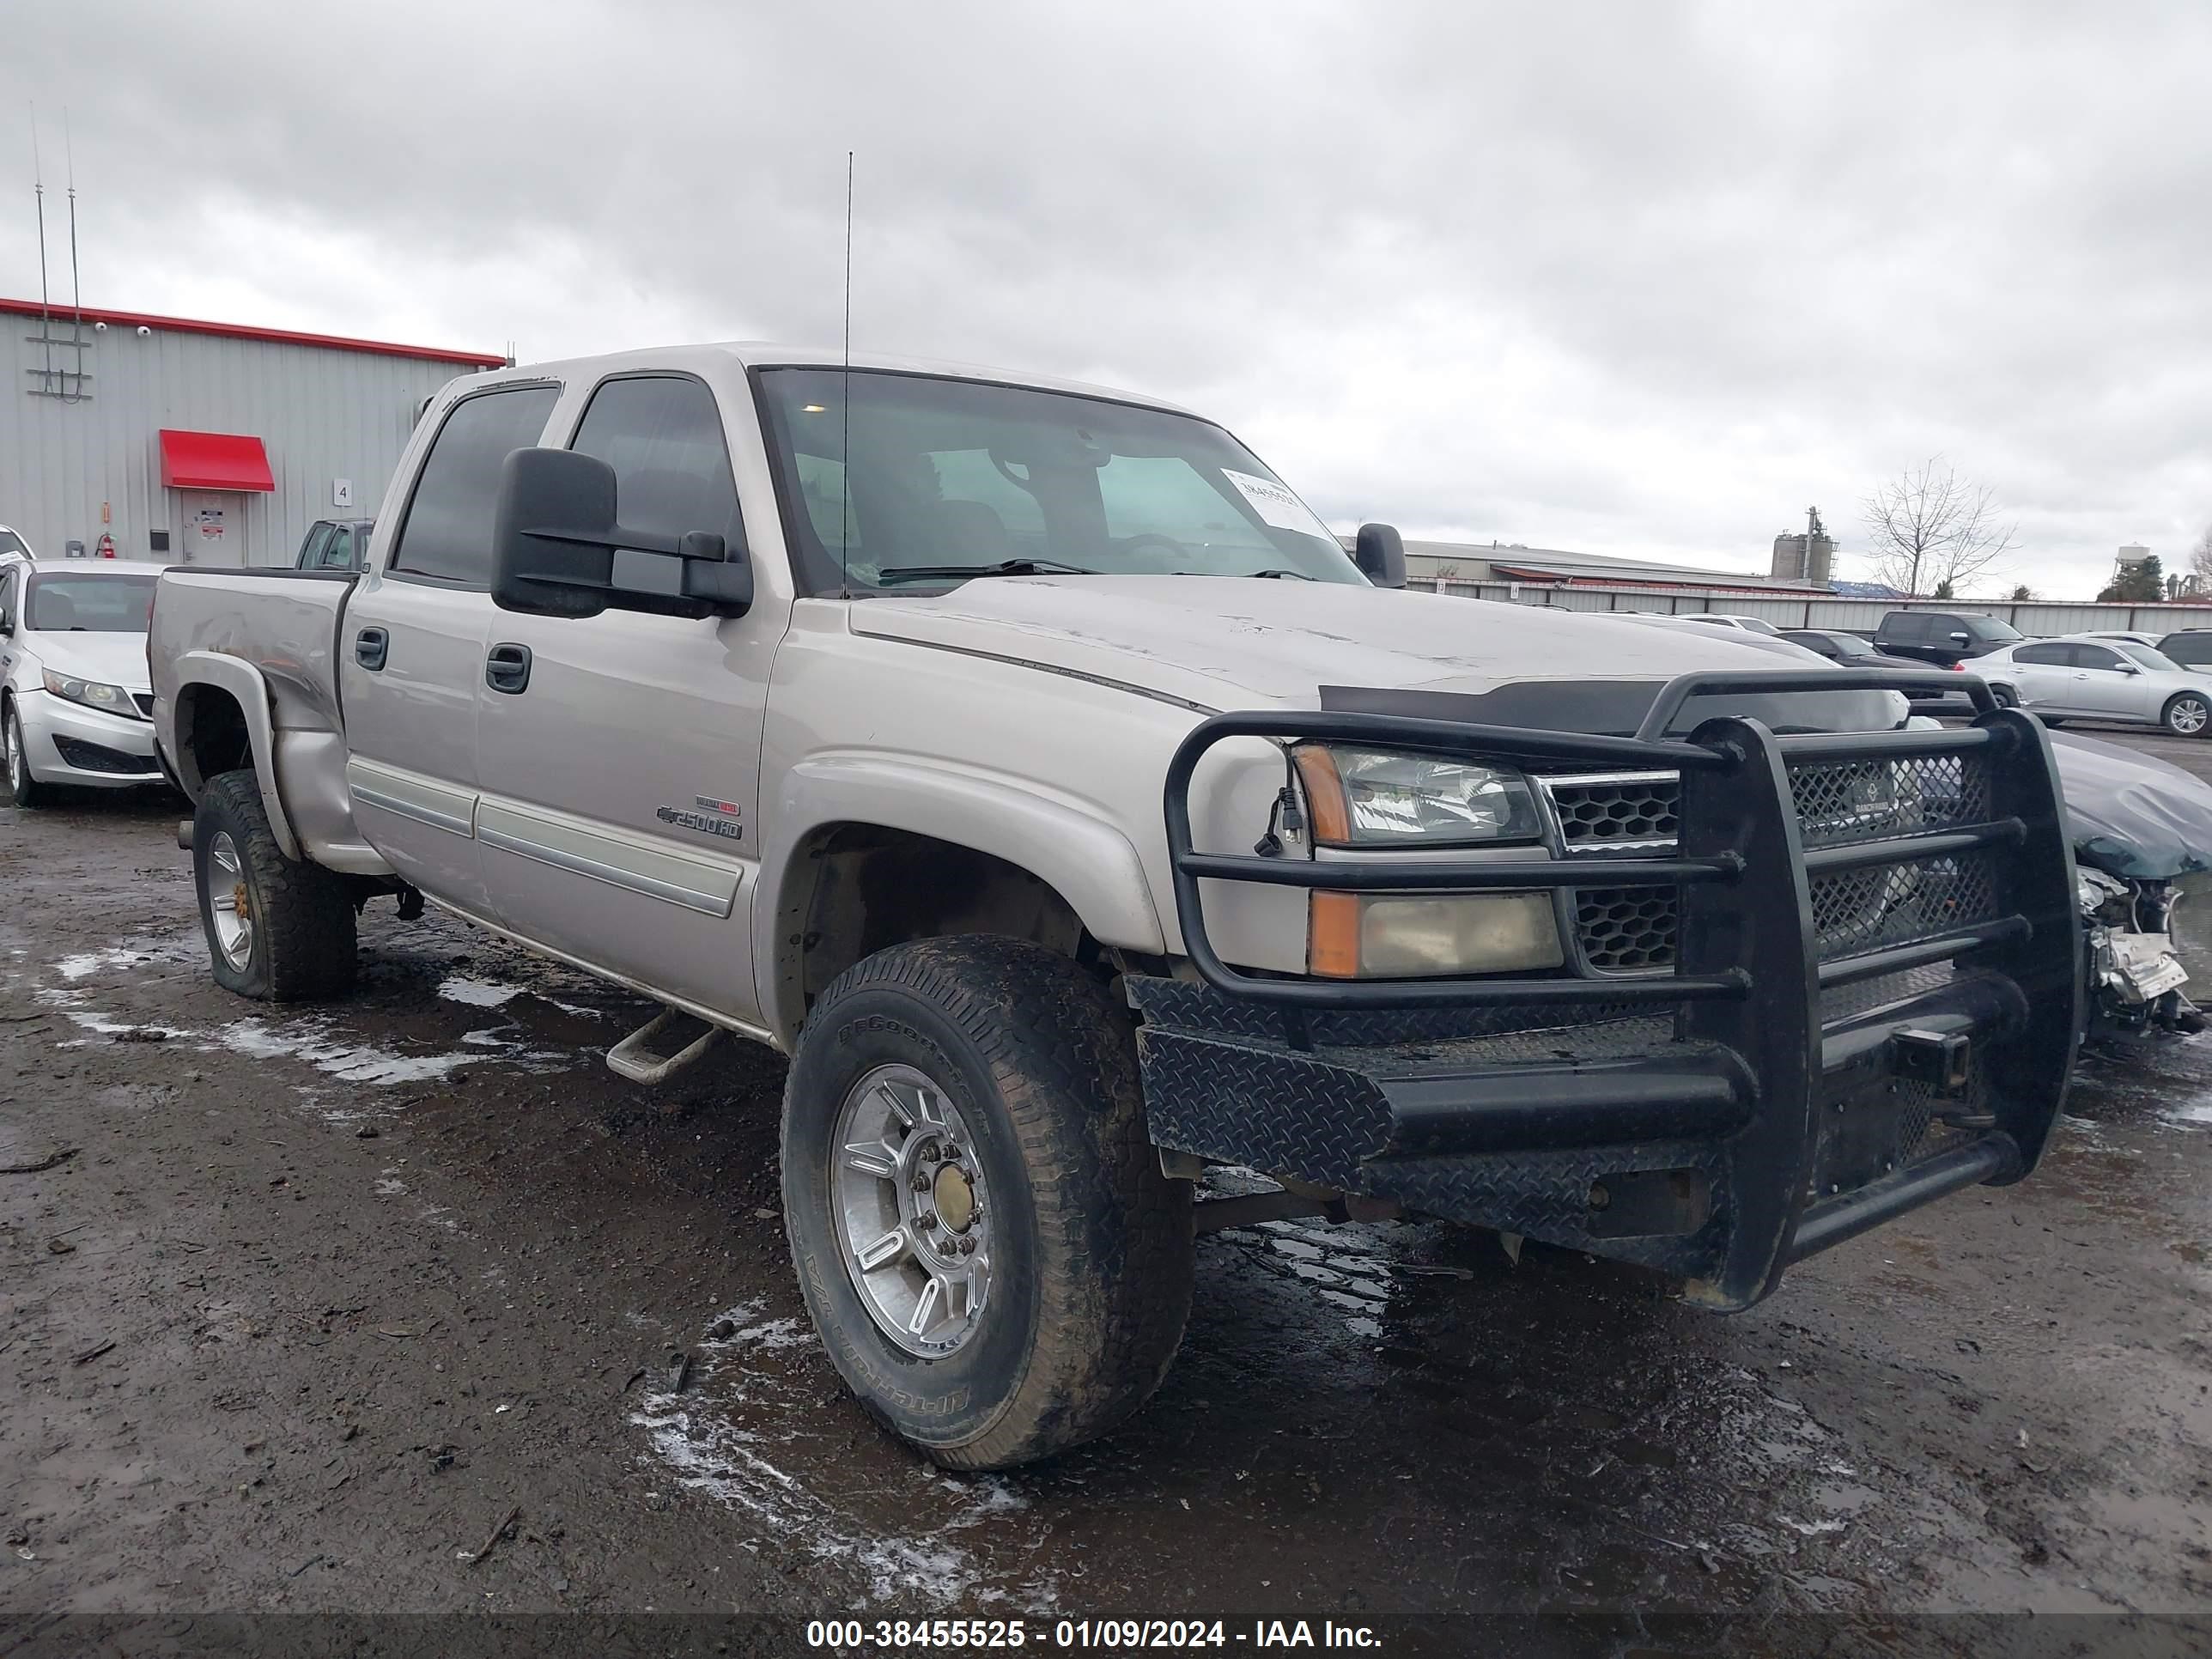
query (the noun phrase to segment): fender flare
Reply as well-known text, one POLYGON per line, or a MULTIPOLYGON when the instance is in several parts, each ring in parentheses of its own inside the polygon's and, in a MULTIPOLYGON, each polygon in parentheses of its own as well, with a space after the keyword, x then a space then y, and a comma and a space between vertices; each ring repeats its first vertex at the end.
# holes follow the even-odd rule
MULTIPOLYGON (((914 832, 1000 858, 1048 884, 1066 901, 1089 933, 1104 942, 1155 955, 1165 952, 1164 935, 1150 882, 1137 848, 1120 827, 1074 806, 984 775, 873 756, 816 757, 786 773, 763 868, 775 873, 775 890, 757 895, 752 920, 763 989, 776 996, 780 912, 795 848, 823 825, 852 822, 914 832)), ((795 1030, 796 1011, 775 1011, 789 1016, 775 1023, 795 1030)))
MULTIPOLYGON (((284 857, 298 861, 303 854, 285 810, 276 772, 276 744, 271 694, 264 676, 253 665, 230 654, 196 649, 177 658, 177 698, 180 706, 185 691, 193 684, 209 684, 230 695, 240 706, 246 721, 253 768, 270 830, 284 857)), ((174 762, 181 775, 189 762, 182 733, 174 762)))

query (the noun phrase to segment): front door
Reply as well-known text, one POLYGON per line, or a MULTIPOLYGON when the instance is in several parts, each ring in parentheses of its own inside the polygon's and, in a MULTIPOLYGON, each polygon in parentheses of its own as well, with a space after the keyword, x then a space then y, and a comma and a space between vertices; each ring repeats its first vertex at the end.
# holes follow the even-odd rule
POLYGON ((361 830, 402 877, 441 899, 481 915, 489 910, 476 841, 477 696, 494 611, 489 595, 494 506, 501 465, 510 452, 538 442, 559 393, 556 386, 524 384, 465 397, 449 409, 421 468, 400 524, 381 561, 356 586, 343 614, 337 647, 349 758, 348 780, 361 830))
MULTIPOLYGON (((757 1012, 748 921, 759 864, 758 766, 769 672, 788 611, 762 604, 742 617, 693 619, 611 611, 580 620, 496 612, 478 676, 479 837, 490 897, 501 923, 532 940, 713 1011, 750 1020, 757 1012)), ((570 447, 608 462, 617 474, 618 520, 626 527, 668 536, 705 531, 740 547, 744 528, 721 418, 709 387, 688 375, 613 376, 593 391, 570 447)))
POLYGON ((2118 651, 2103 644, 2082 643, 2072 647, 2075 665, 2073 706, 2083 714, 2111 720, 2141 720, 2154 718, 2155 712, 2146 707, 2149 698, 2143 675, 2118 651))
POLYGON ((238 492, 181 489, 175 492, 180 526, 175 545, 185 562, 203 565, 238 567, 248 564, 246 495, 238 492))

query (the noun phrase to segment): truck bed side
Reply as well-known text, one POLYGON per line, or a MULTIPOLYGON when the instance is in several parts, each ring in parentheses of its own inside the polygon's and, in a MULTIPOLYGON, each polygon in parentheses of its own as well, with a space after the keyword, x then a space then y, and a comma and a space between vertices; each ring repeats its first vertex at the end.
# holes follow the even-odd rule
POLYGON ((352 874, 386 875, 390 868, 362 837, 351 811, 336 654, 338 629, 356 577, 335 570, 173 568, 163 572, 157 586, 148 641, 157 745, 181 785, 196 800, 208 777, 235 767, 253 766, 276 832, 285 853, 352 874))

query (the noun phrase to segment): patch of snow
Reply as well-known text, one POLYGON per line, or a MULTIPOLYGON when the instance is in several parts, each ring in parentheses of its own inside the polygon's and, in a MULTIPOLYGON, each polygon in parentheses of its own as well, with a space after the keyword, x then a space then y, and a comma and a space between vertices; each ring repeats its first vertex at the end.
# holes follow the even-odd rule
POLYGON ((437 994, 445 999, 477 1007, 495 1008, 502 1006, 523 993, 520 988, 467 975, 458 975, 447 977, 437 986, 437 994))
POLYGON ((2161 1115, 2167 1121, 2191 1127, 2212 1127, 2212 1097, 2203 1097, 2168 1109, 2161 1115))

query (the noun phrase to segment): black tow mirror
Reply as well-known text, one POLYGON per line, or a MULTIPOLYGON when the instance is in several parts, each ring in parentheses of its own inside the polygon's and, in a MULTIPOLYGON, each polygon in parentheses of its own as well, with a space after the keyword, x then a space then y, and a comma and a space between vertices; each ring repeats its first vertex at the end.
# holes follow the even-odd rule
POLYGON ((696 617, 743 614, 752 600, 752 575, 743 548, 730 549, 720 533, 694 532, 672 536, 625 528, 617 519, 617 482, 612 467, 595 458, 565 450, 526 447, 510 453, 502 466, 495 514, 491 595, 498 608, 528 614, 586 618, 610 608, 696 617))
POLYGON ((1358 532, 1353 556, 1356 566, 1376 587, 1403 588, 1407 577, 1403 540, 1396 528, 1388 524, 1370 523, 1361 526, 1358 532))

